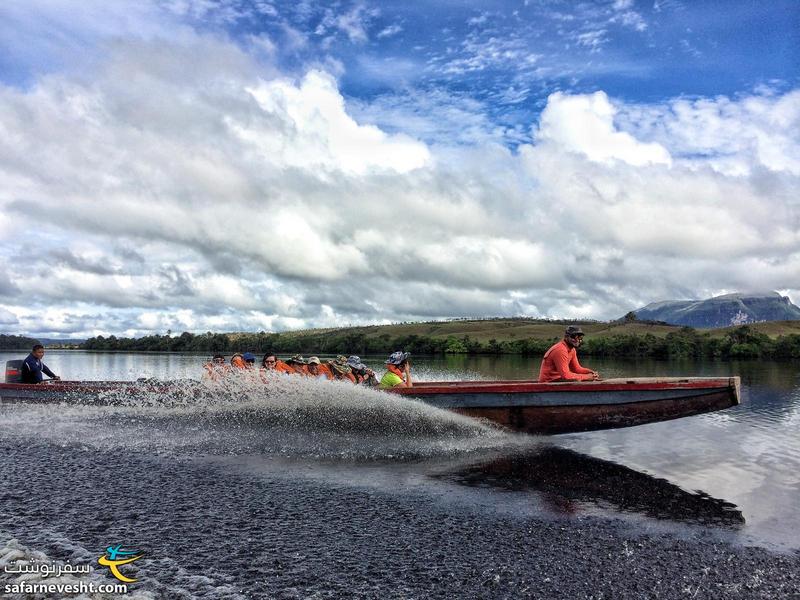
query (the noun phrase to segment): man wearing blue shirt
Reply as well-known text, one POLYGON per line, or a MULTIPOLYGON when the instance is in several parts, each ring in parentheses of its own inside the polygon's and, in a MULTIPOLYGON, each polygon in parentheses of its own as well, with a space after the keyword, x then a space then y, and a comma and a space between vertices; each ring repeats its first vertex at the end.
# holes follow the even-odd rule
POLYGON ((43 382, 43 373, 56 380, 60 380, 60 377, 54 374, 42 361, 45 351, 42 345, 38 344, 33 346, 32 351, 24 361, 21 370, 21 382, 27 384, 36 384, 43 382))

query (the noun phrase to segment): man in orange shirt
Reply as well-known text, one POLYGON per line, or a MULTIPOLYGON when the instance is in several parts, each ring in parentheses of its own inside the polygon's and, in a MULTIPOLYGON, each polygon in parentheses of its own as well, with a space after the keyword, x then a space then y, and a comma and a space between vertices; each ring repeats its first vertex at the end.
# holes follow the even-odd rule
POLYGON ((583 367, 579 364, 576 351, 583 341, 584 334, 580 327, 571 325, 566 328, 564 339, 551 347, 545 354, 541 364, 538 382, 542 383, 560 381, 588 381, 600 379, 599 373, 583 367))

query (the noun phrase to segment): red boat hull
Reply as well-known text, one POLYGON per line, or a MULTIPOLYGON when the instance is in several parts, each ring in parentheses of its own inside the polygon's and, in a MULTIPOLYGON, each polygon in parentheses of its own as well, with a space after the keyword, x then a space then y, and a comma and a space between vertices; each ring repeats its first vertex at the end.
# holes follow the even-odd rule
MULTIPOLYGON (((436 407, 474 418, 487 420, 511 430, 533 434, 556 434, 626 427, 690 416, 729 408, 739 403, 739 377, 697 378, 623 379, 592 382, 540 383, 527 381, 421 382, 410 388, 393 388, 387 392, 419 400, 436 407)), ((115 404, 143 392, 163 398, 176 391, 183 393, 192 388, 197 394, 210 393, 196 381, 176 382, 56 382, 37 385, 0 384, 0 402, 115 404)))
POLYGON ((391 392, 407 396, 474 418, 485 419, 512 430, 532 434, 556 434, 626 427, 674 419, 721 410, 739 404, 739 377, 721 378, 674 378, 648 379, 644 378, 591 382, 543 384, 527 381, 423 383, 410 388, 393 388, 391 392))

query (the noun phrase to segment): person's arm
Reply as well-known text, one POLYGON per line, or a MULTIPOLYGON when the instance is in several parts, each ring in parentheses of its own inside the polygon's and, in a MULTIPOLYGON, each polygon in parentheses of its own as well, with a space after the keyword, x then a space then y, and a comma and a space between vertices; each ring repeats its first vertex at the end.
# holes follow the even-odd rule
POLYGON ((405 381, 403 385, 403 386, 408 388, 413 387, 410 368, 410 364, 406 363, 404 371, 405 377, 405 381))
POLYGON ((595 380, 600 378, 598 373, 595 371, 581 366, 577 358, 577 353, 575 353, 572 358, 570 366, 571 370, 576 373, 584 375, 590 375, 589 380, 595 380))
POLYGON ((587 373, 582 373, 574 372, 571 368, 572 362, 577 362, 576 357, 575 356, 571 362, 569 353, 566 349, 558 348, 553 352, 553 363, 559 374, 560 379, 572 381, 581 381, 593 379, 594 375, 587 373))
POLYGON ((55 374, 43 363, 42 364, 42 371, 51 378, 56 380, 60 380, 60 377, 55 374))

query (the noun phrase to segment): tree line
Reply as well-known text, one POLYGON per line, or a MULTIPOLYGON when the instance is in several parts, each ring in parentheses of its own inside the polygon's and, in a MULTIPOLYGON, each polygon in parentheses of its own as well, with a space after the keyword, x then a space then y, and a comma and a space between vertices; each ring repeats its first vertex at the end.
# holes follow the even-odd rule
MULTIPOLYGON (((508 354, 528 356, 542 355, 558 338, 531 338, 507 341, 490 340, 482 341, 467 336, 434 337, 414 334, 398 336, 386 334, 374 336, 342 330, 303 334, 289 333, 258 333, 230 334, 214 333, 194 334, 185 332, 178 336, 152 335, 139 338, 93 337, 80 345, 80 349, 93 350, 190 352, 227 353, 249 351, 256 353, 270 351, 282 354, 387 354, 400 348, 418 355, 457 354, 508 354)), ((581 355, 617 357, 688 358, 800 358, 800 334, 790 334, 773 339, 744 324, 719 338, 685 326, 664 336, 628 334, 587 337, 581 348, 581 355)))
POLYGON ((36 344, 40 343, 37 339, 24 336, 3 334, 0 334, 0 349, 15 350, 29 350, 36 344))

